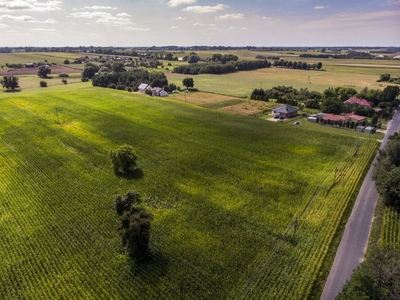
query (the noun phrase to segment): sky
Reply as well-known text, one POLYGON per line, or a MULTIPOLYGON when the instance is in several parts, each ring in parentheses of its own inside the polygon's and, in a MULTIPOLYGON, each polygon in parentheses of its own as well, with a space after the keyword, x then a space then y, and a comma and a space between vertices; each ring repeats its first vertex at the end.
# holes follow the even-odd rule
POLYGON ((145 0, 78 0, 0 0, 0 47, 31 46, 113 46, 124 47, 177 45, 182 46, 202 45, 213 46, 380 46, 400 46, 400 0, 145 0))

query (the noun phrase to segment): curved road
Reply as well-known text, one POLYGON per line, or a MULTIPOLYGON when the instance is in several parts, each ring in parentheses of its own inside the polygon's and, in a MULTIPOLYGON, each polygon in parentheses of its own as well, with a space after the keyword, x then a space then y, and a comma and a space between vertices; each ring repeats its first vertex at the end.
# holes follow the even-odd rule
MULTIPOLYGON (((360 191, 355 203, 352 213, 348 221, 333 264, 322 294, 320 300, 333 300, 340 292, 345 284, 350 278, 354 270, 364 258, 374 214, 375 206, 378 198, 378 194, 374 182, 372 178, 376 157, 368 172, 361 187, 360 191)), ((386 146, 388 137, 399 131, 400 125, 400 114, 397 110, 389 125, 384 138, 380 147, 381 150, 386 146)))

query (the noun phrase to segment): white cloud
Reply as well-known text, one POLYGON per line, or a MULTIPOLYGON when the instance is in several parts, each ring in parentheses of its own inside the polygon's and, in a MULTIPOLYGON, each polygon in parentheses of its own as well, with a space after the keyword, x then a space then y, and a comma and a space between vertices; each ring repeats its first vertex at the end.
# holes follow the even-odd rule
POLYGON ((0 15, 0 20, 7 21, 27 22, 37 22, 33 17, 25 15, 19 16, 4 15, 0 15))
POLYGON ((236 20, 243 19, 244 17, 244 15, 239 13, 240 14, 230 14, 222 15, 216 18, 216 19, 221 20, 236 20))
POLYGON ((263 20, 272 20, 274 18, 268 17, 263 17, 263 20))
POLYGON ((18 33, 18 31, 16 30, 10 30, 6 31, 6 33, 18 33))
POLYGON ((80 9, 83 10, 87 9, 92 10, 114 10, 118 9, 117 7, 105 6, 84 6, 84 7, 80 9))
POLYGON ((25 10, 30 11, 36 11, 43 12, 50 11, 61 10, 61 6, 62 2, 57 0, 48 0, 44 1, 32 0, 0 0, 0 11, 21 11, 25 10))
POLYGON ((57 20, 52 19, 48 19, 43 22, 49 24, 54 24, 58 22, 57 20))
POLYGON ((229 28, 226 29, 228 30, 235 30, 237 28, 233 27, 229 27, 229 28))
POLYGON ((383 11, 360 13, 340 14, 331 16, 327 18, 316 20, 307 23, 303 23, 297 27, 303 29, 301 30, 320 28, 318 29, 337 28, 348 28, 365 27, 367 23, 369 25, 375 25, 377 29, 382 24, 389 22, 391 22, 391 26, 397 26, 400 22, 398 17, 400 14, 400 10, 393 11, 383 11))
POLYGON ((246 27, 242 27, 241 30, 248 30, 248 28, 246 27))
POLYGON ((314 9, 324 9, 328 7, 325 6, 315 6, 314 9))
POLYGON ((229 6, 222 4, 218 4, 214 6, 190 6, 182 10, 183 11, 185 11, 197 13, 212 13, 229 8, 229 6))
POLYGON ((125 13, 120 13, 115 16, 119 17, 130 17, 132 16, 128 14, 124 12, 125 13))
POLYGON ((46 32, 55 32, 55 29, 38 28, 33 28, 35 29, 31 29, 31 31, 46 32))
POLYGON ((149 31, 149 29, 147 28, 141 28, 131 27, 127 27, 123 29, 126 29, 124 30, 133 31, 149 31))
POLYGON ((90 19, 97 18, 102 18, 111 17, 113 16, 109 13, 105 12, 78 12, 70 14, 70 16, 78 18, 86 18, 90 19))
POLYGON ((176 18, 171 18, 174 20, 185 20, 188 18, 180 17, 180 16, 176 18))
POLYGON ((190 4, 192 4, 198 1, 196 0, 171 0, 166 4, 169 6, 174 7, 185 4, 185 5, 190 4))
POLYGON ((215 26, 215 24, 206 24, 198 23, 194 23, 193 26, 209 27, 215 26))
POLYGON ((0 22, 0 28, 8 28, 9 26, 5 24, 1 24, 0 22))
POLYGON ((171 29, 177 29, 179 27, 175 26, 171 26, 171 29))
POLYGON ((71 17, 80 18, 92 19, 96 19, 95 23, 97 24, 101 24, 107 26, 125 26, 134 25, 129 18, 123 17, 128 14, 123 13, 116 16, 113 16, 113 15, 107 12, 100 12, 96 11, 94 12, 77 12, 70 14, 71 17))

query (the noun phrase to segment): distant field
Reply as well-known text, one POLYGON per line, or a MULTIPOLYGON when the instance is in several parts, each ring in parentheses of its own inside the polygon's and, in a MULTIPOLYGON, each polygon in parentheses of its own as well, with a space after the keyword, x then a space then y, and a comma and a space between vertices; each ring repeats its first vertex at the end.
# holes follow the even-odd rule
POLYGON ((71 60, 81 57, 86 55, 91 56, 90 54, 82 53, 75 53, 53 52, 29 52, 25 53, 0 53, 0 66, 5 66, 7 63, 12 64, 16 64, 18 63, 23 64, 28 63, 39 62, 43 62, 47 60, 48 63, 55 63, 59 65, 62 65, 66 59, 71 60))
MULTIPOLYGON (((272 68, 221 75, 213 75, 209 74, 192 76, 188 75, 180 75, 174 74, 171 76, 167 75, 169 80, 179 86, 182 86, 182 80, 187 77, 193 77, 194 81, 195 87, 202 91, 210 92, 240 97, 249 97, 255 88, 261 88, 268 89, 279 85, 292 86, 298 89, 305 88, 321 92, 330 87, 343 86, 351 86, 360 91, 362 89, 367 86, 370 88, 384 88, 388 84, 375 82, 380 77, 377 74, 371 75, 352 73, 345 73, 339 72, 294 70, 271 67, 272 68), (306 83, 310 80, 311 84, 306 83)), ((387 70, 383 70, 377 73, 389 72, 387 70)))
MULTIPOLYGON (((377 142, 372 139, 359 139, 314 127, 296 126, 229 114, 195 106, 178 99, 163 99, 120 91, 91 87, 88 83, 32 89, 13 94, 0 93, 0 219, 1 237, 0 258, 0 299, 133 299, 306 299, 320 275, 319 271, 344 210, 356 192, 358 184, 377 148, 377 142), (140 190, 145 205, 154 215, 151 239, 153 261, 138 267, 127 264, 116 229, 118 221, 113 205, 113 196, 131 189, 140 190), (138 163, 144 172, 144 178, 134 181, 116 178, 112 172, 107 154, 113 148, 124 143, 132 145, 138 153, 138 163)), ((207 106, 216 103, 234 104, 237 99, 221 97, 217 102, 201 104, 207 106)))

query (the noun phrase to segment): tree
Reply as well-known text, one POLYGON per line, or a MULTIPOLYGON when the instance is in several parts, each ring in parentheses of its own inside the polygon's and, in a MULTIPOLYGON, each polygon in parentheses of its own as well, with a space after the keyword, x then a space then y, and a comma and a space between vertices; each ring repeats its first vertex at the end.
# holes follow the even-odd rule
POLYGON ((0 81, 1 85, 8 91, 15 91, 19 89, 19 79, 17 76, 11 75, 5 75, 0 81))
POLYGON ((337 114, 341 114, 344 110, 344 103, 340 100, 334 97, 331 97, 327 98, 322 101, 321 108, 322 112, 327 113, 337 114))
POLYGON ((123 62, 113 62, 112 67, 112 71, 118 73, 125 72, 125 66, 123 62))
POLYGON ((70 64, 70 61, 67 59, 65 59, 64 62, 64 64, 70 64))
POLYGON ((368 253, 364 262, 360 264, 354 272, 349 282, 344 286, 343 290, 336 299, 341 300, 375 299, 399 299, 400 289, 400 251, 392 246, 385 246, 381 247, 375 247, 368 253))
POLYGON ((389 206, 392 206, 399 210, 400 210, 400 135, 396 133, 388 138, 389 140, 385 149, 380 151, 377 164, 375 166, 373 177, 375 180, 377 189, 385 204, 389 206))
POLYGON ((190 88, 194 87, 194 82, 193 78, 187 78, 183 79, 182 83, 187 89, 190 88))
POLYGON ((40 83, 40 87, 47 87, 47 82, 45 81, 40 81, 39 85, 40 83))
POLYGON ((322 62, 318 62, 316 66, 319 71, 322 67, 322 62))
POLYGON ((386 73, 380 75, 380 80, 379 78, 378 82, 386 82, 390 80, 391 76, 390 74, 386 73))
POLYGON ((121 225, 117 228, 122 238, 122 244, 125 248, 130 259, 140 262, 150 258, 150 249, 149 245, 150 239, 150 231, 151 223, 153 219, 153 215, 140 206, 140 194, 135 191, 130 191, 122 196, 116 195, 114 203, 116 211, 121 221, 121 225))
POLYGON ((196 53, 192 52, 192 54, 191 52, 187 60, 188 62, 188 63, 192 64, 193 63, 197 63, 200 59, 200 58, 196 53))
POLYGON ((45 78, 48 77, 49 74, 51 74, 51 70, 50 66, 46 65, 42 65, 38 67, 37 75, 41 78, 45 78))
POLYGON ((117 148, 118 149, 111 150, 109 155, 112 163, 115 174, 125 176, 135 174, 139 170, 136 164, 137 155, 131 146, 125 144, 117 148))

